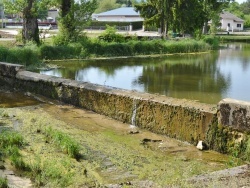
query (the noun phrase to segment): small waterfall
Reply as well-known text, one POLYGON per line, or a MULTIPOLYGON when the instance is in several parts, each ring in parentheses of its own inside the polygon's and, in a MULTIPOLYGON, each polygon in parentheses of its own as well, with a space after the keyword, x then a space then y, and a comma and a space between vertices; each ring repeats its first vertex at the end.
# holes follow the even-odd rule
POLYGON ((136 116, 137 108, 136 99, 133 99, 133 107, 132 112, 131 123, 131 127, 135 127, 136 125, 136 116))

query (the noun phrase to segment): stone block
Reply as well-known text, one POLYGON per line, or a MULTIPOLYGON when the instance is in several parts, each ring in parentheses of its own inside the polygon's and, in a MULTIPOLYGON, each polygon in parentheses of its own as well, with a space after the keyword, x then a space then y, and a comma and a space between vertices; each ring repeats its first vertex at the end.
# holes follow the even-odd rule
POLYGON ((218 121, 221 125, 225 126, 229 126, 239 131, 250 131, 250 102, 236 100, 234 99, 227 98, 222 100, 221 100, 218 105, 218 121))

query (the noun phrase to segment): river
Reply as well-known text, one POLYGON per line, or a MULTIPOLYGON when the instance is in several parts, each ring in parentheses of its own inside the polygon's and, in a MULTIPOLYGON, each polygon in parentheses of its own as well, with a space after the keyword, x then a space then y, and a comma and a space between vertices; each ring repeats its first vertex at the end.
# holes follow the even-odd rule
POLYGON ((205 103, 215 104, 224 98, 232 98, 240 100, 250 101, 250 88, 248 82, 250 79, 250 44, 244 43, 234 43, 230 44, 224 44, 220 50, 206 53, 196 54, 190 54, 172 55, 161 57, 149 57, 125 58, 93 60, 54 62, 52 63, 60 68, 39 71, 41 74, 52 75, 59 77, 67 78, 85 82, 90 82, 96 84, 105 85, 109 87, 121 88, 124 89, 163 95, 176 98, 184 98, 199 101, 205 103))

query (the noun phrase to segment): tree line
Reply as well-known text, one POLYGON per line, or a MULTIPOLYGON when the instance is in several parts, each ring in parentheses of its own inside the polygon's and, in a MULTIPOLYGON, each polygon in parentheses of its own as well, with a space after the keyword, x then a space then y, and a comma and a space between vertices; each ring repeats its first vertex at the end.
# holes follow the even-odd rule
POLYGON ((21 14, 23 19, 23 23, 22 38, 24 43, 28 41, 33 41, 40 45, 38 22, 38 18, 46 15, 46 11, 51 8, 56 8, 60 10, 59 13, 60 18, 58 19, 59 29, 59 37, 65 41, 76 41, 83 28, 91 21, 91 16, 94 12, 96 13, 105 11, 124 6, 134 6, 136 11, 139 11, 141 15, 145 20, 145 25, 152 25, 160 29, 163 39, 167 36, 168 31, 171 30, 174 32, 185 33, 190 33, 194 35, 200 35, 207 32, 208 25, 208 21, 212 20, 211 32, 215 27, 216 29, 219 18, 219 13, 223 10, 229 10, 242 18, 246 14, 250 14, 250 0, 248 0, 240 5, 236 2, 230 2, 230 0, 17 0, 13 1, 7 0, 3 0, 5 12, 13 14, 21 14))

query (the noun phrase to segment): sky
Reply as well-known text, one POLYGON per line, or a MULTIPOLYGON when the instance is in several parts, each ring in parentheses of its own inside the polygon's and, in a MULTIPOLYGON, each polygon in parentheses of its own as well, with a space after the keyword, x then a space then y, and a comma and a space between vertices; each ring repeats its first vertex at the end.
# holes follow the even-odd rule
POLYGON ((234 0, 240 4, 244 2, 246 2, 246 0, 234 0))

